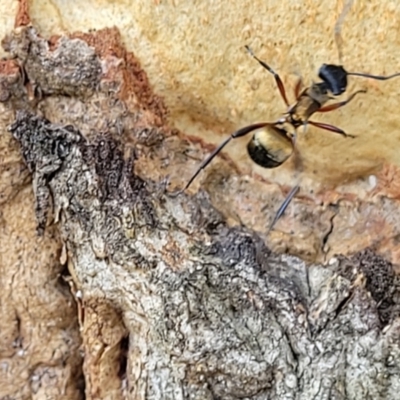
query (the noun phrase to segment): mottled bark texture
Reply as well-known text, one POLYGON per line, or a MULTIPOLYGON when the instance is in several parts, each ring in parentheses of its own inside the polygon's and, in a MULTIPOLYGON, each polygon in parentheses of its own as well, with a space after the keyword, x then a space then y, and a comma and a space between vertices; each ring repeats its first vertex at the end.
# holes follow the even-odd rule
MULTIPOLYGON (((326 266, 306 263, 295 257, 272 253, 258 234, 245 226, 230 227, 225 216, 215 209, 208 194, 202 191, 194 195, 170 193, 165 175, 181 166, 188 145, 167 126, 162 101, 152 93, 146 77, 136 60, 123 50, 116 29, 72 39, 52 40, 51 45, 29 28, 11 36, 7 42, 23 73, 17 91, 3 79, 1 88, 8 91, 6 106, 15 112, 15 118, 5 136, 12 134, 32 177, 37 233, 44 244, 56 240, 60 257, 59 266, 66 263, 71 276, 64 276, 76 301, 76 324, 67 330, 76 336, 78 323, 82 340, 83 363, 73 367, 74 376, 85 376, 85 389, 74 379, 48 381, 44 374, 36 376, 35 387, 30 375, 11 390, 14 373, 2 375, 9 391, 0 391, 3 398, 39 398, 37 386, 46 394, 54 387, 70 388, 70 398, 111 399, 396 399, 400 390, 400 287, 392 265, 368 249, 350 258, 336 257, 326 266), (17 391, 31 384, 23 395, 17 391)), ((77 337, 69 349, 76 361, 80 344, 77 337)), ((44 372, 53 364, 51 358, 41 361, 40 367, 44 372)), ((59 307, 59 319, 66 315, 65 308, 59 307)), ((1 268, 7 269, 7 261, 3 258, 1 268)), ((30 365, 22 365, 21 370, 29 371, 30 365)), ((43 350, 52 344, 42 342, 43 350)), ((47 296, 43 304, 53 301, 47 296)), ((72 368, 65 357, 66 368, 72 368)), ((14 192, 21 189, 16 182, 14 192)), ((31 322, 19 321, 20 326, 31 322)))

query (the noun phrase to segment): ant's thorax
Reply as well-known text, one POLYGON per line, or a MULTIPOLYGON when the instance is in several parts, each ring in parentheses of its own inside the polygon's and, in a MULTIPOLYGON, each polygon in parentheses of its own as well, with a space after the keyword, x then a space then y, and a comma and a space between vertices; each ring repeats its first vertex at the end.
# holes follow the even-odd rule
POLYGON ((327 86, 324 82, 319 82, 317 83, 312 83, 312 85, 301 92, 297 100, 288 110, 286 114, 286 121, 288 122, 296 128, 305 124, 312 115, 316 112, 327 102, 331 99, 327 86))

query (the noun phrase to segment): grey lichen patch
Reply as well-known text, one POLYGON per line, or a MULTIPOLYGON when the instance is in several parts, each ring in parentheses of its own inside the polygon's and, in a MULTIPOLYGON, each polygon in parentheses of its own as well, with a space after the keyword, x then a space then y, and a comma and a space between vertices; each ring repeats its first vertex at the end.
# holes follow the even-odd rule
MULTIPOLYGON (((87 297, 105 299, 119 309, 130 334, 127 364, 126 388, 134 395, 149 399, 263 399, 268 398, 291 399, 330 398, 343 399, 394 398, 399 391, 400 359, 398 313, 394 310, 383 326, 379 309, 382 290, 370 285, 372 268, 388 277, 389 266, 367 254, 354 259, 337 260, 326 267, 318 265, 308 266, 297 258, 273 254, 255 233, 245 228, 230 228, 204 195, 174 197, 165 192, 165 185, 142 180, 134 172, 134 151, 109 135, 102 134, 87 141, 77 129, 54 124, 28 112, 19 112, 11 130, 20 144, 24 158, 32 174, 38 203, 37 214, 40 228, 44 229, 50 194, 61 233, 69 252, 69 260, 79 285, 87 297)), ((400 292, 390 279, 385 279, 384 290, 394 298, 400 292)))
POLYGON ((54 128, 48 121, 38 118, 31 118, 31 115, 23 111, 17 112, 17 122, 10 127, 10 130, 14 136, 21 144, 23 157, 28 168, 33 175, 33 184, 36 200, 36 215, 38 222, 38 233, 42 234, 46 225, 48 212, 51 201, 51 195, 49 184, 52 178, 62 167, 64 162, 71 152, 71 144, 78 143, 83 139, 79 133, 74 130, 71 126, 54 128))
POLYGON ((54 94, 84 97, 90 95, 99 84, 102 70, 100 61, 92 47, 82 40, 78 39, 69 39, 62 37, 52 48, 50 43, 39 35, 33 27, 23 27, 16 30, 2 41, 4 49, 13 57, 19 60, 28 80, 32 86, 33 94, 37 96, 54 94))
MULTIPOLYGON (((42 233, 46 225, 49 208, 54 210, 55 221, 59 220, 59 215, 68 210, 68 217, 79 222, 87 232, 93 234, 93 230, 101 230, 113 237, 120 225, 129 227, 131 215, 139 225, 154 224, 153 210, 151 204, 146 200, 146 196, 137 196, 144 187, 144 182, 132 174, 132 158, 125 161, 119 143, 105 136, 88 143, 80 133, 71 126, 52 125, 49 121, 24 111, 18 111, 16 121, 9 129, 21 145, 24 159, 33 176, 33 183, 36 199, 36 214, 38 221, 38 231, 42 233), (115 208, 118 201, 123 203, 128 210, 121 211, 115 208), (97 217, 90 215, 89 211, 102 214, 101 221, 96 221, 97 217), (100 226, 93 227, 96 222, 101 222, 100 226), (67 168, 69 164, 72 168, 67 168)), ((116 248, 123 244, 114 238, 116 248)))
POLYGON ((380 320, 383 326, 385 326, 400 316, 400 278, 395 272, 392 264, 377 254, 371 249, 367 249, 353 256, 353 261, 358 264, 360 269, 365 277, 366 281, 366 288, 376 302, 380 320))

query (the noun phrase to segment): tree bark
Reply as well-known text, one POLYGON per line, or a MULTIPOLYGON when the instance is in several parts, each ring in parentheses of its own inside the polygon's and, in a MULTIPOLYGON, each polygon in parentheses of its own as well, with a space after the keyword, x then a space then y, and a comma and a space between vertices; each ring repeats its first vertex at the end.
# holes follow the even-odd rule
MULTIPOLYGON (((213 199, 222 195, 226 204, 234 200, 231 192, 220 194, 226 183, 209 183, 196 194, 175 193, 172 189, 178 188, 190 147, 182 134, 168 127, 164 103, 154 93, 138 61, 123 48, 117 29, 45 40, 32 28, 21 28, 8 37, 4 45, 14 59, 3 62, 0 86, 9 132, 2 135, 3 150, 2 181, 10 183, 3 197, 1 248, 2 304, 5 304, 2 343, 3 374, 0 392, 2 398, 43 398, 140 399, 396 399, 400 390, 400 355, 399 284, 393 266, 369 249, 350 257, 339 256, 331 259, 329 265, 309 264, 295 257, 270 251, 263 236, 244 224, 232 226, 232 217, 216 209, 213 199), (29 305, 8 300, 20 290, 29 305)), ((321 236, 329 234, 329 222, 321 236)))

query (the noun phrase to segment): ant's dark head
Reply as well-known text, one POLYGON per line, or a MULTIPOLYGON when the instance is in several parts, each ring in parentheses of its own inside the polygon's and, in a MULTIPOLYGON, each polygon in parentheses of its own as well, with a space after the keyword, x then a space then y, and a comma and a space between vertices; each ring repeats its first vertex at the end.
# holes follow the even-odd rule
POLYGON ((322 81, 326 83, 327 87, 332 94, 336 96, 340 95, 346 90, 347 86, 347 73, 343 67, 331 64, 324 64, 320 67, 318 75, 322 81))

